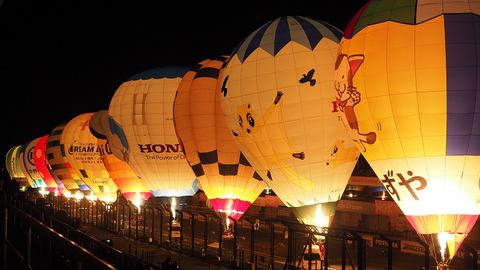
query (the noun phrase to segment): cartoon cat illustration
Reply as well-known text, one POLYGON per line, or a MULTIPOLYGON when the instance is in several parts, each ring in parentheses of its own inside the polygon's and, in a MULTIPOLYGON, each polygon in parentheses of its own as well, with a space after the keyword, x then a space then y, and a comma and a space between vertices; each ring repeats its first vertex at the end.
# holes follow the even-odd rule
POLYGON ((353 55, 339 54, 335 66, 336 77, 335 81, 336 101, 337 108, 343 113, 342 119, 345 125, 349 127, 352 139, 360 145, 365 153, 366 149, 363 143, 372 144, 376 141, 376 133, 374 132, 362 133, 359 129, 357 118, 354 109, 355 106, 361 102, 361 97, 360 92, 358 92, 353 84, 353 78, 364 60, 364 55, 353 55))
POLYGON ((295 184, 305 189, 312 189, 312 182, 308 179, 298 174, 287 162, 289 160, 293 158, 305 160, 305 152, 296 152, 292 153, 290 145, 283 126, 281 122, 281 100, 284 92, 278 91, 273 103, 261 117, 257 117, 254 112, 251 104, 242 104, 237 108, 238 116, 238 131, 232 131, 233 135, 237 137, 248 150, 248 152, 260 162, 262 168, 266 168, 268 178, 273 181, 276 179, 271 175, 272 168, 277 168, 282 171, 285 176, 295 184), (274 133, 280 136, 271 144, 267 144, 258 145, 259 142, 265 142, 269 141, 269 135, 274 133))

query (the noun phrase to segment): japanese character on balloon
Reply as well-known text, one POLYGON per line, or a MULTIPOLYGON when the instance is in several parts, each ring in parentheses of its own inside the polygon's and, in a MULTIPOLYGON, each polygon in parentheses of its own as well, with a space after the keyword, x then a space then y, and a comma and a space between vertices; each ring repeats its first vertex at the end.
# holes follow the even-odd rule
MULTIPOLYGON (((407 179, 400 173, 396 173, 397 177, 400 179, 398 183, 400 186, 404 186, 409 192, 415 200, 419 200, 418 195, 417 197, 416 191, 420 191, 426 188, 427 184, 427 180, 423 177, 419 176, 413 176, 413 172, 409 170, 407 173, 411 178, 407 179), (419 185, 414 189, 411 185, 416 181, 419 185)), ((396 189, 392 183, 396 183, 394 176, 393 169, 386 172, 388 173, 383 175, 384 179, 380 181, 385 184, 385 186, 388 191, 392 196, 396 196, 397 200, 400 201, 400 197, 396 189)))

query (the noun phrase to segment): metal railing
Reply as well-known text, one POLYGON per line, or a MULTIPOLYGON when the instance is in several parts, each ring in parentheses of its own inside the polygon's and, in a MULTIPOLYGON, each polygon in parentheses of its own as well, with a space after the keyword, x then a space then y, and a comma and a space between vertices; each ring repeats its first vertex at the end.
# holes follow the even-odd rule
POLYGON ((99 258, 83 247, 65 237, 65 236, 55 231, 36 219, 9 203, 2 199, 0 203, 3 212, 2 229, 2 239, 1 239, 3 250, 3 270, 12 269, 9 263, 9 254, 13 254, 21 263, 25 269, 33 269, 32 260, 32 233, 43 238, 48 239, 48 260, 52 260, 53 252, 53 247, 65 253, 65 257, 71 262, 70 266, 74 269, 95 269, 102 270, 107 269, 112 270, 116 268, 107 262, 99 258), (15 230, 19 228, 11 228, 13 223, 9 222, 9 216, 16 222, 21 222, 22 226, 26 228, 25 244, 24 249, 23 255, 21 249, 8 238, 12 234, 10 230, 15 230))
MULTIPOLYGON (((375 260, 378 265, 382 264, 385 269, 394 269, 394 260, 398 264, 400 252, 396 237, 373 231, 359 230, 343 228, 332 228, 324 230, 307 226, 292 220, 270 219, 266 217, 245 215, 243 219, 237 223, 232 220, 234 237, 230 239, 222 239, 223 227, 221 220, 214 212, 204 207, 189 207, 181 212, 177 212, 178 230, 173 232, 172 211, 150 201, 139 209, 124 200, 119 200, 114 204, 107 206, 103 203, 57 199, 50 199, 54 209, 63 211, 87 224, 125 236, 138 243, 144 242, 167 249, 174 253, 182 253, 203 258, 215 264, 238 269, 283 269, 327 269, 331 265, 341 265, 341 269, 364 269, 375 260), (323 236, 325 240, 325 254, 320 265, 312 259, 312 246, 311 237, 323 236), (367 240, 368 236, 383 240, 384 246, 368 246, 375 241, 367 240), (375 249, 379 253, 376 258, 367 254, 375 249)), ((430 260, 428 249, 425 249, 424 260, 415 263, 428 269, 430 260)), ((70 228, 70 233, 80 233, 74 228, 70 228)), ((94 241, 85 236, 84 242, 94 241)))

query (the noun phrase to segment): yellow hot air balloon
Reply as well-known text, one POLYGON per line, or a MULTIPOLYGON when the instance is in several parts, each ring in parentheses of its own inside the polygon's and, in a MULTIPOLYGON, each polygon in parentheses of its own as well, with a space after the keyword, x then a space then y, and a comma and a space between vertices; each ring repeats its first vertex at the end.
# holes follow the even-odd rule
POLYGON ((174 97, 180 81, 186 70, 186 68, 160 68, 146 71, 132 77, 121 85, 112 98, 109 109, 109 114, 114 120, 110 122, 113 138, 109 140, 113 152, 122 160, 127 162, 146 188, 150 189, 155 197, 170 198, 176 198, 180 197, 189 198, 197 191, 194 175, 187 161, 175 133, 172 113, 174 97))
MULTIPOLYGON (((102 160, 107 170, 124 197, 138 207, 151 197, 151 192, 142 185, 141 181, 138 177, 132 170, 128 164, 118 158, 110 151, 104 151, 102 154, 102 160)), ((89 124, 91 133, 98 139, 98 144, 105 144, 108 137, 114 135, 110 129, 110 123, 112 120, 107 111, 99 111, 92 116, 89 124)))
POLYGON ((477 59, 480 35, 477 29, 480 22, 480 9, 477 1, 416 1, 401 3, 391 0, 374 0, 365 5, 352 20, 345 32, 337 58, 335 87, 337 96, 336 109, 342 113, 342 118, 353 139, 392 197, 398 204, 411 224, 422 238, 429 243, 439 265, 448 264, 462 242, 475 223, 480 213, 480 89, 477 79, 480 66, 477 59))
POLYGON ((237 220, 242 216, 266 186, 262 179, 240 151, 234 140, 231 132, 227 126, 220 105, 220 92, 216 91, 221 68, 227 58, 223 57, 218 59, 206 60, 198 64, 185 74, 178 88, 174 106, 175 129, 183 147, 188 161, 199 181, 201 187, 210 201, 212 208, 223 215, 231 217, 237 220))
POLYGON ((73 170, 72 166, 65 156, 66 152, 65 146, 65 142, 61 138, 64 131, 65 124, 61 124, 53 129, 50 134, 47 141, 47 146, 46 151, 47 161, 51 169, 52 175, 53 177, 61 182, 69 192, 73 193, 82 190, 83 192, 90 193, 90 189, 80 178, 73 170))
POLYGON ((20 150, 20 160, 21 158, 20 166, 28 181, 32 187, 37 188, 45 188, 47 187, 42 178, 34 163, 34 152, 35 146, 40 138, 31 141, 23 145, 20 150))
POLYGON ((98 199, 107 202, 114 202, 116 198, 117 187, 111 178, 102 161, 102 152, 109 151, 107 143, 99 144, 97 138, 90 132, 89 123, 91 117, 94 113, 84 113, 74 118, 67 123, 61 136, 61 141, 63 141, 66 160, 71 164, 74 171, 90 188, 98 199))
POLYGON ((265 24, 250 35, 235 50, 223 72, 222 83, 219 90, 222 96, 221 103, 229 127, 232 131, 243 153, 261 176, 285 204, 291 208, 304 223, 319 226, 328 226, 358 158, 358 152, 348 136, 337 114, 332 111, 332 102, 334 101, 333 76, 336 53, 342 33, 330 24, 303 17, 295 16, 278 18, 265 24))
POLYGON ((14 180, 19 183, 21 190, 23 190, 30 186, 31 186, 22 170, 20 166, 21 159, 20 158, 20 153, 21 145, 17 146, 15 146, 11 148, 10 149, 7 153, 6 158, 6 167, 9 174, 12 180, 14 180))

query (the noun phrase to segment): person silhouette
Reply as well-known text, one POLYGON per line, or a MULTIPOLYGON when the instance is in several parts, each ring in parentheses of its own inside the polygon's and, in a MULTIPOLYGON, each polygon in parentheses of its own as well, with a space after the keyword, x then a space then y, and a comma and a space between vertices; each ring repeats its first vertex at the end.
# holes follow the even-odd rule
POLYGON ((170 270, 175 268, 172 268, 172 260, 171 256, 168 256, 163 262, 161 266, 161 269, 164 270, 170 270))

